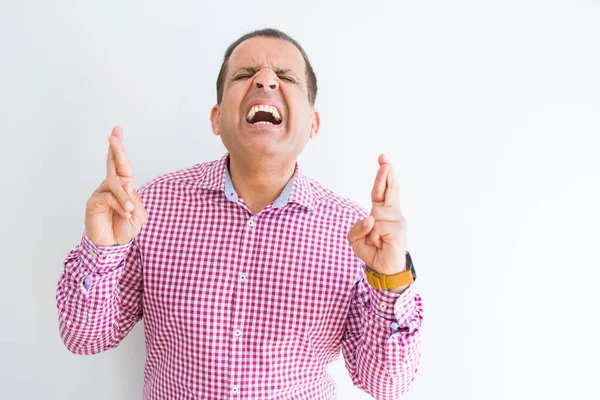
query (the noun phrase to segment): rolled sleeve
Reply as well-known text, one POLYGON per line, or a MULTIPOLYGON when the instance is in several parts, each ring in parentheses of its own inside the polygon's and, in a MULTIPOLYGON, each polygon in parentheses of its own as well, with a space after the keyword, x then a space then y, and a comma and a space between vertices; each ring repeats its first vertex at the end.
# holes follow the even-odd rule
POLYGON ((403 293, 399 294, 388 291, 371 288, 370 293, 370 302, 372 311, 376 316, 389 322, 388 326, 390 327, 391 333, 402 332, 412 332, 419 327, 418 323, 420 320, 417 310, 417 300, 412 284, 403 293))
POLYGON ((89 290, 93 285, 95 277, 101 277, 114 271, 122 266, 126 256, 130 250, 133 240, 123 245, 111 246, 97 246, 90 240, 88 236, 84 233, 80 244, 78 248, 78 255, 81 262, 80 268, 71 272, 77 281, 82 283, 85 289, 89 290))

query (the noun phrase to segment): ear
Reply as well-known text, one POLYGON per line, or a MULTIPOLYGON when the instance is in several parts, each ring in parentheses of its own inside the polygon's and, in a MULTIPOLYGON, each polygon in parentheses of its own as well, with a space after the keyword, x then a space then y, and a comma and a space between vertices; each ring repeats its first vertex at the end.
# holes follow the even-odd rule
POLYGON ((312 120, 310 136, 309 135, 310 139, 316 139, 320 126, 320 117, 319 112, 315 109, 313 108, 312 112, 313 116, 312 120))
POLYGON ((213 106, 211 110, 210 117, 211 124, 213 133, 217 136, 221 135, 220 134, 219 122, 220 114, 220 105, 216 104, 218 105, 213 106))

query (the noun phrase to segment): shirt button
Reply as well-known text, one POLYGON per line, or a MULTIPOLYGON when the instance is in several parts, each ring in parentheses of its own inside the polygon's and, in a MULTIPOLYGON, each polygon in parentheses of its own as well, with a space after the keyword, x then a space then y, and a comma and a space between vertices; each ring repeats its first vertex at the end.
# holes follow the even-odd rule
POLYGON ((251 227, 253 227, 255 224, 254 220, 250 219, 248 222, 248 226, 251 227))
POLYGON ((240 276, 240 280, 241 282, 245 282, 247 279, 247 278, 246 274, 242 273, 240 276))
POLYGON ((89 253, 89 254, 92 259, 95 259, 96 257, 96 253, 92 252, 89 253))
POLYGON ((236 395, 237 394, 239 390, 237 386, 233 386, 231 389, 231 393, 234 395, 236 395))
POLYGON ((236 329, 234 333, 234 334, 236 337, 240 337, 241 335, 241 331, 240 329, 236 329))
POLYGON ((112 260, 113 259, 113 255, 107 255, 107 259, 110 260, 112 260))
POLYGON ((379 304, 379 308, 382 310, 386 310, 387 308, 387 304, 382 302, 382 303, 379 304))

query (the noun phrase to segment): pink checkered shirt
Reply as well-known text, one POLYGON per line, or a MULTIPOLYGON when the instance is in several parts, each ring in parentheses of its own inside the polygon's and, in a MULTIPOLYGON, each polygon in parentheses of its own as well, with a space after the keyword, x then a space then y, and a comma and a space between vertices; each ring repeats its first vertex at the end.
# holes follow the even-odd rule
POLYGON ((143 399, 336 399, 336 386, 327 372, 327 366, 343 352, 346 367, 355 385, 378 399, 396 399, 409 388, 419 365, 419 330, 422 320, 422 301, 411 285, 402 295, 374 289, 366 283, 361 260, 356 257, 347 241, 347 233, 354 223, 368 214, 363 209, 303 175, 299 167, 277 200, 253 216, 233 187, 227 168, 228 153, 218 161, 203 163, 155 178, 139 189, 149 216, 139 235, 128 244, 110 247, 96 247, 84 233, 81 243, 68 254, 58 284, 56 296, 61 337, 69 350, 77 354, 92 354, 116 347, 140 319, 144 318, 146 353, 143 399))

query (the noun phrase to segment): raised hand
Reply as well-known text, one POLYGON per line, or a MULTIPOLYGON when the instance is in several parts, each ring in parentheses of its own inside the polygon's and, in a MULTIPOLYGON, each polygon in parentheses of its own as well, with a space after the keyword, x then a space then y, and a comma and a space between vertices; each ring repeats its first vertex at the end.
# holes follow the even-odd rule
POLYGON ((407 223, 400 208, 398 183, 392 166, 384 155, 380 155, 378 161, 380 165, 372 191, 372 208, 370 214, 367 218, 358 221, 349 231, 348 240, 355 254, 371 268, 381 274, 390 275, 406 270, 405 242, 407 223))
POLYGON ((135 188, 135 184, 132 167, 122 143, 123 134, 121 127, 115 126, 108 139, 109 145, 107 160, 107 173, 106 177, 87 202, 85 223, 87 237, 97 246, 109 246, 125 244, 138 235, 148 216, 141 199, 135 188))

